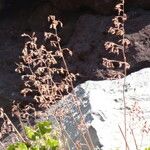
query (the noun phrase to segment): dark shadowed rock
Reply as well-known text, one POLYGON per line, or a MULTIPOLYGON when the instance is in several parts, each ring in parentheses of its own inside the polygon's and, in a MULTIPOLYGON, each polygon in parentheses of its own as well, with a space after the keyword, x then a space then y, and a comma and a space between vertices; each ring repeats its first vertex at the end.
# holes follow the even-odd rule
MULTIPOLYGON (((114 6, 117 1, 115 0, 37 0, 21 0, 23 1, 17 0, 0 0, 0 10, 12 9, 16 9, 17 10, 19 8, 26 8, 26 11, 28 11, 30 7, 36 8, 36 7, 39 3, 41 6, 46 3, 60 10, 67 11, 76 11, 82 9, 90 9, 94 12, 104 14, 109 14, 113 12, 113 10, 114 6)), ((127 8, 131 8, 136 7, 146 9, 150 9, 150 1, 148 0, 128 0, 130 1, 126 1, 127 8)))
POLYGON ((3 8, 3 4, 1 0, 0 3, 0 12, 3 8))
POLYGON ((69 10, 73 11, 79 9, 86 8, 84 9, 89 8, 92 10, 96 12, 98 12, 102 14, 110 14, 111 11, 112 13, 115 4, 115 0, 79 0, 81 1, 73 0, 54 0, 56 1, 52 1, 52 2, 56 8, 57 7, 59 9, 67 11, 69 10))
POLYGON ((141 66, 146 67, 150 66, 150 20, 148 16, 150 15, 148 12, 147 14, 140 16, 138 16, 135 18, 130 19, 127 24, 127 33, 126 37, 131 41, 131 45, 129 50, 127 54, 128 60, 130 61, 131 67, 131 71, 134 71, 134 69, 138 70, 141 66))
MULTIPOLYGON (((68 44, 68 47, 73 50, 73 55, 74 53, 73 59, 69 60, 70 67, 79 72, 83 78, 92 79, 100 79, 104 77, 104 72, 100 69, 104 69, 102 65, 102 58, 117 59, 121 60, 123 56, 119 55, 117 56, 109 53, 105 50, 104 45, 105 41, 113 41, 115 40, 115 36, 111 36, 111 35, 107 33, 107 29, 111 26, 111 17, 105 17, 93 15, 84 15, 79 18, 79 19, 77 23, 75 31, 73 35, 68 44)), ((126 36, 131 42, 131 46, 129 47, 131 48, 126 51, 127 59, 131 66, 130 72, 141 69, 141 68, 148 67, 150 66, 150 17, 149 19, 150 12, 146 11, 142 11, 140 10, 138 11, 133 11, 128 13, 128 20, 125 27, 127 32, 126 36)))
POLYGON ((150 1, 148 0, 131 0, 128 2, 132 5, 130 6, 136 6, 146 9, 150 9, 150 1))

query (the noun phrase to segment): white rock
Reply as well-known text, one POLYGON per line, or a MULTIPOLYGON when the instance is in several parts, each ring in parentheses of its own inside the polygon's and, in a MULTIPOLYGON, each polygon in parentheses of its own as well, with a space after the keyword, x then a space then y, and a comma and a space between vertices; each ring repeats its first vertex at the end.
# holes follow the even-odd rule
MULTIPOLYGON (((124 150, 125 148, 125 144, 123 136, 118 126, 120 126, 124 134, 124 121, 123 88, 123 84, 124 78, 119 80, 96 81, 88 81, 76 87, 76 91, 81 88, 84 89, 84 93, 85 97, 89 97, 89 101, 91 108, 92 117, 95 118, 91 122, 91 124, 96 131, 100 142, 103 145, 102 150, 117 150, 115 149, 124 150)), ((127 130, 128 128, 127 135, 127 142, 131 150, 136 150, 134 139, 129 126, 130 125, 135 137, 137 145, 140 150, 144 149, 144 147, 149 146, 150 142, 150 135, 145 133, 141 132, 142 128, 144 125, 145 121, 149 122, 150 118, 150 68, 146 68, 132 74, 126 77, 126 81, 125 88, 126 88, 125 97, 127 109, 127 130), (139 115, 141 119, 139 121, 137 116, 134 121, 131 120, 130 113, 130 109, 132 110, 132 106, 136 102, 138 106, 140 106, 144 114, 142 114, 139 112, 134 114, 139 115), (146 119, 142 119, 143 116, 146 119)))
MULTIPOLYGON (((75 89, 76 94, 79 100, 82 102, 81 109, 82 112, 85 117, 85 121, 92 127, 89 130, 95 146, 99 146, 101 150, 125 150, 125 142, 123 137, 124 133, 124 114, 123 87, 124 79, 120 79, 118 80, 91 81, 88 81, 82 84, 77 86, 75 89), (123 136, 119 128, 119 127, 122 129, 123 136)), ((145 68, 126 77, 125 92, 125 96, 127 115, 126 114, 127 124, 127 142, 130 150, 137 150, 133 136, 134 133, 138 150, 144 150, 145 147, 150 146, 150 135, 142 131, 145 121, 147 121, 147 125, 150 127, 150 82, 150 68, 145 68), (135 103, 136 105, 142 109, 137 109, 133 115, 130 113, 135 103), (136 116, 132 121, 132 115, 136 116), (132 128, 133 134, 130 133, 132 128)), ((73 140, 75 142, 80 139, 81 135, 77 128, 76 123, 79 123, 79 119, 80 117, 79 112, 76 106, 74 105, 73 100, 69 94, 64 100, 60 101, 56 108, 57 111, 63 108, 67 109, 67 108, 71 109, 71 113, 63 119, 62 123, 65 125, 65 129, 73 140), (76 121, 71 117, 73 116, 76 121)), ((74 143, 69 142, 72 150, 76 149, 73 144, 74 143)), ((88 150, 86 146, 83 149, 88 150)))

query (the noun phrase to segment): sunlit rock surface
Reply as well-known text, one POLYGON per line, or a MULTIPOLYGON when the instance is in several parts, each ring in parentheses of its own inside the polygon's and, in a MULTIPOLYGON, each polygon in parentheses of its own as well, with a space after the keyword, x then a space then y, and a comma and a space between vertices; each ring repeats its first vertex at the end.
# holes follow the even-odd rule
MULTIPOLYGON (((99 146, 103 150, 117 150, 115 149, 123 150, 125 149, 124 138, 123 139, 124 133, 124 110, 123 91, 123 87, 124 79, 117 80, 92 81, 88 81, 76 87, 75 90, 78 98, 82 103, 81 110, 85 117, 86 122, 91 126, 90 130, 95 146, 99 146), (122 135, 121 130, 123 133, 122 135)), ((150 138, 148 131, 149 131, 150 109, 149 110, 150 104, 150 91, 149 93, 150 85, 150 68, 145 68, 126 77, 125 92, 125 96, 127 115, 126 113, 127 129, 127 143, 131 150, 136 150, 134 139, 135 138, 137 145, 140 150, 147 146, 148 146, 150 138), (134 116, 134 120, 132 119, 134 116)), ((73 116, 78 122, 79 116, 78 109, 73 105, 72 98, 68 96, 67 100, 61 101, 58 108, 71 108, 71 114, 73 115, 68 115, 63 121, 66 130, 70 135, 75 142, 80 137, 80 133, 77 131, 74 120, 70 118, 73 116)))
MULTIPOLYGON (((93 119, 91 125, 96 129, 99 140, 102 145, 104 150, 115 149, 115 148, 124 149, 124 140, 119 128, 119 125, 124 133, 124 115, 123 92, 123 83, 124 79, 120 80, 106 81, 97 81, 99 82, 88 81, 76 88, 78 90, 79 87, 84 89, 84 96, 88 97, 91 108, 91 112, 93 119)), ((145 124, 145 121, 149 122, 150 116, 150 91, 149 93, 150 85, 150 68, 146 68, 148 69, 143 69, 137 72, 133 73, 126 78, 125 90, 125 94, 127 113, 127 125, 128 129, 127 133, 127 141, 130 149, 134 150, 136 149, 133 136, 131 133, 131 129, 132 129, 138 146, 142 145, 143 148, 149 145, 150 135, 148 135, 144 132, 141 131, 145 124), (135 116, 135 120, 131 120, 133 115, 135 116), (133 111, 133 108, 135 112, 131 114, 131 111, 133 111), (134 105, 137 107, 133 107, 134 105), (131 128, 130 130, 129 125, 131 128)), ((148 126, 150 125, 148 122, 146 125, 148 126)))

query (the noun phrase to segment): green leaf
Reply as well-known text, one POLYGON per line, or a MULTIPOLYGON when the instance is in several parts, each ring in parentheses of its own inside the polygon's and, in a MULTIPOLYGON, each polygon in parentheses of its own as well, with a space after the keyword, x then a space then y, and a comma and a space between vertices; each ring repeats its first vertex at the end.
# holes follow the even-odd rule
POLYGON ((28 149, 30 150, 40 150, 40 149, 39 145, 35 145, 37 146, 32 146, 32 147, 28 149))
POLYGON ((42 122, 37 123, 34 127, 30 127, 26 126, 23 128, 25 128, 25 132, 27 137, 30 141, 29 143, 24 143, 20 142, 10 145, 9 146, 7 150, 48 150, 46 149, 56 150, 59 145, 59 143, 57 139, 57 134, 55 133, 53 137, 53 134, 51 138, 50 133, 52 129, 52 123, 49 121, 44 121, 42 122), (33 144, 28 144, 31 143, 33 144))
POLYGON ((27 136, 30 140, 34 140, 34 141, 40 138, 40 135, 33 129, 27 126, 25 126, 25 132, 27 136))
POLYGON ((47 147, 53 149, 51 150, 56 150, 56 149, 59 145, 59 144, 58 140, 52 139, 48 139, 46 142, 46 146, 49 146, 47 147))
POLYGON ((17 149, 15 150, 28 150, 27 146, 25 145, 27 144, 22 143, 18 143, 17 145, 17 149))
POLYGON ((16 143, 11 145, 6 149, 9 150, 28 150, 28 149, 25 143, 16 143))
POLYGON ((52 123, 49 121, 42 121, 44 122, 40 122, 36 124, 36 128, 40 130, 38 131, 43 135, 46 133, 50 133, 52 129, 52 123))
POLYGON ((13 144, 9 145, 10 146, 6 149, 9 150, 15 150, 15 146, 16 145, 13 144))

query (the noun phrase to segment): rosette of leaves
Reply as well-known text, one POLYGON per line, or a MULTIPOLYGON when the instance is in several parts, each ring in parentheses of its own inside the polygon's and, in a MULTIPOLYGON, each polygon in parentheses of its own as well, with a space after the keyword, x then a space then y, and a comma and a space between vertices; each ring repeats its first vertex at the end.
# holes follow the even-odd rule
POLYGON ((39 122, 33 127, 25 126, 24 128, 25 130, 26 140, 27 138, 26 142, 19 142, 12 144, 8 146, 7 150, 57 150, 59 146, 59 142, 57 136, 58 138, 58 134, 55 130, 55 133, 52 129, 52 123, 49 121, 42 121, 44 122, 39 122))

